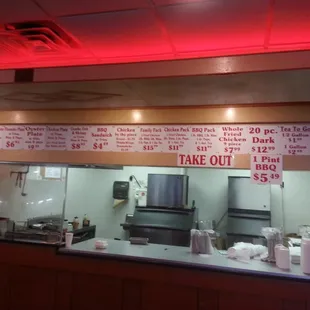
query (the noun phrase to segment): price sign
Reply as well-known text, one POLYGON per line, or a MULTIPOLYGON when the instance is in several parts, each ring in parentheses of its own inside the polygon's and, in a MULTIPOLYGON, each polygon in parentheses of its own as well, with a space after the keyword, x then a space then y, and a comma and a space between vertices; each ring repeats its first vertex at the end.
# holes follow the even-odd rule
POLYGON ((92 126, 90 129, 90 138, 89 149, 92 151, 111 151, 113 147, 114 143, 113 127, 111 126, 92 126))
POLYGON ((184 149, 190 151, 200 153, 214 152, 214 154, 217 150, 215 143, 216 143, 217 136, 216 131, 217 133, 217 126, 212 126, 196 125, 190 127, 189 126, 190 130, 189 140, 184 149))
POLYGON ((10 150, 20 150, 24 148, 25 132, 25 127, 23 126, 4 126, 3 137, 3 149, 10 150))
MULTIPOLYGON (((136 126, 115 126, 114 129, 114 140, 115 142, 113 146, 113 151, 116 152, 134 152, 136 148, 136 146, 138 142, 138 138, 139 128, 136 126)), ((150 145, 149 148, 153 148, 150 145)))
POLYGON ((47 126, 46 129, 45 149, 48 150, 66 150, 67 144, 68 131, 68 127, 62 126, 47 126))
POLYGON ((136 141, 135 151, 140 152, 161 152, 163 147, 163 136, 164 132, 162 127, 160 126, 139 126, 138 129, 136 141))
POLYGON ((282 171, 283 167, 282 160, 282 155, 251 155, 251 182, 259 184, 282 184, 282 171))
POLYGON ((217 127, 216 136, 217 137, 216 142, 216 151, 223 154, 245 154, 249 153, 249 146, 250 138, 247 133, 247 127, 240 125, 226 125, 217 127))
POLYGON ((186 152, 190 151, 190 126, 164 126, 163 129, 164 133, 163 140, 164 141, 163 146, 163 152, 169 153, 173 153, 186 152))
POLYGON ((67 145, 66 149, 68 150, 75 151, 86 151, 90 149, 89 143, 90 141, 90 135, 91 135, 89 126, 71 126, 69 129, 67 140, 67 145))
POLYGON ((310 125, 289 125, 287 126, 279 126, 280 128, 281 136, 283 145, 282 150, 282 154, 287 155, 310 155, 310 125))
POLYGON ((0 126, 0 149, 3 149, 4 139, 5 133, 4 135, 5 131, 5 128, 2 126, 0 126))
POLYGON ((193 153, 188 154, 180 153, 179 153, 178 156, 178 160, 177 164, 178 166, 195 167, 222 167, 220 168, 229 167, 233 167, 234 165, 234 161, 232 156, 230 155, 207 154, 193 153))
POLYGON ((280 131, 279 126, 254 126, 248 126, 249 149, 251 154, 281 154, 282 146, 279 138, 280 136, 280 131))
POLYGON ((25 132, 24 139, 25 137, 24 144, 24 149, 27 150, 42 150, 45 148, 46 138, 46 127, 44 126, 25 126, 25 132))

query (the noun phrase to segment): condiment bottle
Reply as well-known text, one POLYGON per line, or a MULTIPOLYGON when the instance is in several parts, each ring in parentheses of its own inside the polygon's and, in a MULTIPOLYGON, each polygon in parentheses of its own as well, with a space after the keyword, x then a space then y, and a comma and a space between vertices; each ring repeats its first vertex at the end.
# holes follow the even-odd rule
POLYGON ((84 214, 83 223, 83 227, 88 227, 90 223, 90 222, 88 218, 87 214, 84 214))
POLYGON ((79 218, 78 217, 74 217, 73 223, 72 223, 74 231, 75 230, 79 228, 79 218))

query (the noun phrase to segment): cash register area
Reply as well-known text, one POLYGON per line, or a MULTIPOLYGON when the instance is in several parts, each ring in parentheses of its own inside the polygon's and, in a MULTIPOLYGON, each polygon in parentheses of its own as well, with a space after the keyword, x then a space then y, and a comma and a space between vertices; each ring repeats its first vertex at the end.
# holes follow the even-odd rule
POLYGON ((295 274, 310 274, 310 215, 308 211, 310 200, 309 190, 310 180, 310 172, 284 171, 282 185, 262 185, 250 183, 250 170, 230 169, 182 168, 158 167, 112 166, 67 166, 0 164, 0 228, 1 238, 10 241, 53 244, 66 247, 67 251, 86 251, 94 253, 98 250, 107 252, 126 241, 126 246, 137 243, 150 249, 145 251, 171 249, 180 257, 181 253, 190 253, 199 256, 199 260, 215 258, 223 262, 247 264, 247 269, 256 268, 259 261, 262 270, 267 266, 271 266, 275 272, 283 272, 293 270, 295 274))

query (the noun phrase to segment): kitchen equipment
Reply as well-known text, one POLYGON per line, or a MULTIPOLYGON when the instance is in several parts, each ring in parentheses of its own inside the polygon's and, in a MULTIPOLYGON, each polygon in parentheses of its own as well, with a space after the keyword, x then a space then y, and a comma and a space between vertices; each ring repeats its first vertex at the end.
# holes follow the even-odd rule
POLYGON ((197 216, 197 209, 195 208, 188 209, 182 208, 154 207, 140 207, 136 206, 134 214, 130 222, 121 224, 121 226, 129 231, 129 238, 136 237, 148 238, 150 243, 173 245, 180 246, 190 246, 190 230, 194 227, 197 216))
POLYGON ((261 232, 263 227, 269 227, 271 224, 270 199, 270 185, 264 185, 252 184, 250 177, 228 177, 228 208, 227 217, 227 243, 228 247, 232 247, 234 243, 244 241, 242 242, 264 244, 264 239, 261 232))
POLYGON ((278 268, 287 270, 290 269, 290 254, 289 249, 282 245, 283 244, 279 244, 275 246, 275 254, 276 264, 278 268))
POLYGON ((306 236, 302 238, 301 247, 301 260, 300 260, 302 272, 306 274, 310 274, 310 237, 308 233, 306 236))
POLYGON ((186 175, 180 175, 158 174, 148 174, 147 199, 147 207, 170 207, 183 208, 187 206, 188 202, 188 185, 189 177, 186 175))
POLYGON ((68 233, 68 231, 65 235, 65 241, 66 247, 71 247, 73 239, 73 233, 68 233))
POLYGON ((126 200, 128 199, 129 191, 129 182, 127 181, 115 181, 113 185, 113 198, 119 200, 126 200))

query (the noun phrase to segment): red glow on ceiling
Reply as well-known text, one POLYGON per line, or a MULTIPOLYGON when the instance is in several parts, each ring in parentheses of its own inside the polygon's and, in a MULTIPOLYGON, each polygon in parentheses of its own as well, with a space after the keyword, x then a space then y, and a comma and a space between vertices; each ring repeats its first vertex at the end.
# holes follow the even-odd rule
POLYGON ((69 0, 63 1, 37 0, 38 6, 31 0, 11 0, 1 5, 0 20, 0 69, 11 68, 63 66, 165 60, 247 54, 306 49, 310 49, 310 33, 309 28, 310 0, 151 0, 121 0, 105 1, 69 0), (50 20, 51 17, 59 27, 78 42, 79 47, 58 48, 51 43, 52 49, 39 39, 50 41, 40 34, 33 36, 38 39, 31 50, 27 41, 18 34, 13 38, 9 36, 10 26, 6 31, 5 26, 27 21, 37 21, 50 20), (23 14, 14 8, 26 3, 23 14))

